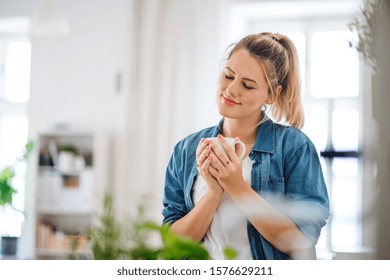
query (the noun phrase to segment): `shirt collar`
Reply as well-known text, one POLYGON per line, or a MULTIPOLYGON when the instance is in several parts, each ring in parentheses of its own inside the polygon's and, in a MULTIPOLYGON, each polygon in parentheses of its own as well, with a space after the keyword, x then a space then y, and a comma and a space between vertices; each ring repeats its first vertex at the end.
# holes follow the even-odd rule
POLYGON ((219 123, 212 131, 212 137, 216 137, 219 133, 221 133, 224 121, 224 118, 222 118, 219 123))
POLYGON ((275 125, 273 121, 271 119, 267 118, 260 126, 257 135, 255 144, 253 148, 254 151, 269 153, 273 154, 274 153, 275 145, 275 125))
MULTIPOLYGON (((259 126, 259 128, 257 134, 256 141, 253 147, 253 151, 269 153, 273 154, 274 153, 275 143, 275 125, 273 121, 269 118, 266 115, 266 120, 262 123, 259 126)), ((224 119, 222 118, 218 125, 215 128, 212 132, 212 136, 217 136, 222 130, 223 123, 224 119)))

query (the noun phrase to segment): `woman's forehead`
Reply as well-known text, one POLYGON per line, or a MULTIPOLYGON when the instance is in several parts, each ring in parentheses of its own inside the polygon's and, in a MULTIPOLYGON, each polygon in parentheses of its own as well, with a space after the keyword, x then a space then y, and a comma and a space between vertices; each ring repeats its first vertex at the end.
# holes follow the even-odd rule
POLYGON ((233 52, 227 61, 226 66, 238 75, 255 80, 257 80, 265 78, 262 66, 260 61, 256 58, 251 55, 246 49, 242 48, 233 52))

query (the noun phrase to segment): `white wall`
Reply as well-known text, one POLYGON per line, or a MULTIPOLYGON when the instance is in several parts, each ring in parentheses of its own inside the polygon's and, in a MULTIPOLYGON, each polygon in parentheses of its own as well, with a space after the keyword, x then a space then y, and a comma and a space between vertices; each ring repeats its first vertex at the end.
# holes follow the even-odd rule
POLYGON ((29 104, 30 129, 33 135, 48 123, 65 122, 117 131, 123 127, 123 109, 126 86, 118 93, 116 89, 116 76, 119 71, 126 82, 127 75, 129 52, 129 9, 128 0, 111 1, 105 0, 68 0, 61 3, 71 25, 71 32, 69 36, 64 38, 44 38, 32 37, 31 98, 29 104))

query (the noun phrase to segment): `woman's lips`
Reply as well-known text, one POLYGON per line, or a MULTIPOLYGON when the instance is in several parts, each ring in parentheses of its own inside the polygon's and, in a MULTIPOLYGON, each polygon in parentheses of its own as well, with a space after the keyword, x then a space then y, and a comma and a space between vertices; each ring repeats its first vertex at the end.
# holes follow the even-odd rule
POLYGON ((226 105, 231 106, 241 105, 241 103, 235 101, 225 97, 225 96, 222 95, 223 101, 226 105))

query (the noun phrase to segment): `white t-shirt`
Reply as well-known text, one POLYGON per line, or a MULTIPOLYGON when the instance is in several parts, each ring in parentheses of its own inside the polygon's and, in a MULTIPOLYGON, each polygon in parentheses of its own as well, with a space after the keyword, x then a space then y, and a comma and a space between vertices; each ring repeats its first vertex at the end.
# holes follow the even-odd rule
MULTIPOLYGON (((236 259, 252 259, 249 241, 247 231, 247 219, 233 200, 226 192, 224 192, 220 203, 213 218, 212 222, 204 238, 204 244, 210 255, 213 259, 219 260, 224 259, 224 249, 227 247, 234 249, 237 253, 236 259)), ((203 177, 199 175, 195 181, 192 198, 195 205, 196 205, 207 191, 207 186, 203 177)), ((253 161, 248 157, 243 160, 242 165, 243 179, 249 184, 251 184, 251 173, 253 161)))

